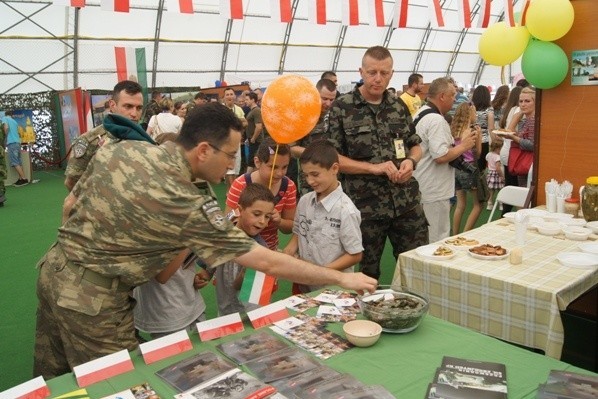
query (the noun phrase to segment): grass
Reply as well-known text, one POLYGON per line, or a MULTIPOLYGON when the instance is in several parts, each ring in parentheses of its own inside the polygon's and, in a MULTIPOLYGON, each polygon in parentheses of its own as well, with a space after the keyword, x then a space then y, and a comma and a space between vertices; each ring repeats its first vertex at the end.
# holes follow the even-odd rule
MULTIPOLYGON (((2 260, 0 267, 2 274, 0 281, 0 291, 3 299, 0 308, 0 384, 0 392, 32 378, 33 348, 35 328, 35 314, 37 303, 35 291, 37 276, 36 264, 56 238, 56 233, 60 223, 62 203, 67 191, 63 185, 63 170, 35 172, 34 179, 40 179, 39 183, 21 187, 7 187, 7 201, 5 206, 0 209, 0 251, 2 260)), ((395 262, 388 242, 381 261, 382 273, 380 284, 390 284, 394 273, 395 262)), ((216 311, 214 287, 210 285, 201 291, 207 306, 207 318, 215 317, 216 311)), ((290 283, 282 280, 272 300, 278 300, 289 296, 291 292, 290 283)), ((215 190, 220 203, 224 201, 225 189, 224 185, 217 185, 215 190)), ((476 225, 484 224, 488 217, 488 212, 484 209, 476 225)), ((288 236, 281 235, 281 245, 287 244, 288 236)))

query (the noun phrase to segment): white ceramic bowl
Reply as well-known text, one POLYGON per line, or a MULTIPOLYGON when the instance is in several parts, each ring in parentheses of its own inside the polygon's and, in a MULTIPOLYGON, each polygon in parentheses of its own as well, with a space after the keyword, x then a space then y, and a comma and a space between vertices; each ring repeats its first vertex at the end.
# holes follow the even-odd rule
POLYGON ((354 320, 348 322, 343 325, 343 330, 348 341, 359 347, 369 347, 376 343, 380 337, 383 328, 377 323, 367 320, 354 320))
POLYGON ((591 222, 587 222, 585 227, 586 227, 592 230, 594 232, 592 233, 598 234, 598 221, 593 221, 591 222))
POLYGON ((597 241, 592 243, 584 243, 578 244, 578 246, 583 252, 598 255, 598 245, 597 241))
POLYGON ((509 222, 512 223, 514 223, 514 219, 516 212, 508 212, 504 214, 503 217, 505 219, 509 222))
POLYGON ((574 218, 572 214, 562 213, 548 213, 541 217, 547 221, 561 221, 574 218))
POLYGON ((584 219, 578 218, 571 218, 567 219, 561 219, 557 221, 563 226, 578 226, 582 227, 586 225, 586 221, 584 219))
POLYGON ((583 227, 573 226, 568 226, 562 229, 566 237, 567 238, 572 240, 581 241, 587 240, 593 230, 583 227))
POLYGON ((542 222, 535 224, 535 225, 539 233, 545 235, 552 236, 560 233, 561 231, 561 225, 555 222, 542 222))

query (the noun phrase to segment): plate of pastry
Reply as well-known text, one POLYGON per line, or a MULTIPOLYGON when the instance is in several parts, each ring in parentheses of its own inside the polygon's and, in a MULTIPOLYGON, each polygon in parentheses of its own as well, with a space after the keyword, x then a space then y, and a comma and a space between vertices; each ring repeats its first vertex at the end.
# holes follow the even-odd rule
POLYGON ((449 247, 445 245, 430 244, 416 248, 416 253, 420 256, 428 259, 441 260, 447 260, 452 258, 457 254, 454 250, 449 247))
POLYGON ((469 238, 462 236, 455 236, 457 237, 452 237, 445 240, 444 243, 448 246, 453 249, 461 250, 465 250, 476 246, 480 244, 479 240, 469 238))
POLYGON ((509 255, 509 250, 499 245, 485 244, 468 249, 468 252, 471 256, 477 259, 488 260, 498 260, 507 258, 509 255))

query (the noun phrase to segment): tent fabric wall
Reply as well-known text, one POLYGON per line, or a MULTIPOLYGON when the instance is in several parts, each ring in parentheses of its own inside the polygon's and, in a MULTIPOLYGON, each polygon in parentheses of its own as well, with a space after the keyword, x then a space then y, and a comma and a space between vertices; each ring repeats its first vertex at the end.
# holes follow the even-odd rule
MULTIPOLYGON (((401 87, 411 72, 423 73, 426 82, 449 74, 465 86, 478 83, 497 86, 502 83, 500 68, 486 65, 480 61, 477 48, 483 29, 475 28, 464 30, 458 26, 457 0, 441 0, 446 27, 431 29, 427 0, 409 0, 407 28, 389 29, 395 0, 385 0, 383 4, 387 27, 369 26, 367 0, 360 0, 360 25, 346 27, 341 24, 341 0, 327 0, 327 24, 315 25, 308 21, 308 0, 293 0, 296 10, 291 25, 271 19, 270 0, 243 0, 244 19, 228 21, 220 15, 220 0, 194 0, 194 15, 159 11, 165 0, 130 0, 131 9, 129 13, 101 11, 100 0, 87 0, 87 5, 79 9, 55 5, 50 0, 5 0, 0 3, 0 93, 18 93, 68 89, 77 86, 87 89, 110 89, 116 82, 114 46, 145 47, 149 74, 148 85, 156 87, 198 86, 211 87, 217 79, 234 85, 249 81, 253 86, 265 86, 283 72, 300 74, 315 82, 324 70, 336 69, 340 85, 349 85, 359 79, 358 69, 365 49, 374 45, 386 45, 393 55, 395 72, 391 85, 401 87), (153 64, 155 49, 159 50, 154 71, 153 64), (458 53, 452 65, 451 60, 454 52, 458 53)), ((492 22, 502 19, 504 2, 494 1, 492 5, 492 22)), ((504 80, 521 71, 517 61, 505 73, 504 80)), ((471 0, 472 9, 482 0, 471 0)), ((477 26, 478 15, 474 15, 472 25, 477 26)))

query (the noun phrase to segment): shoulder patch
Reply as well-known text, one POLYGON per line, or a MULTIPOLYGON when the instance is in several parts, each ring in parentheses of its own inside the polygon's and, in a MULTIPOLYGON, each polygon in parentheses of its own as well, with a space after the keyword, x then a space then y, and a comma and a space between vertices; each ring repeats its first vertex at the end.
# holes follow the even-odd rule
POLYGON ((202 205, 202 211, 210 224, 216 229, 222 231, 227 231, 229 228, 229 222, 218 204, 216 200, 211 200, 202 205))
POLYGON ((75 158, 80 158, 85 154, 87 150, 88 144, 87 140, 77 139, 79 140, 76 140, 72 147, 73 155, 74 153, 75 158))

